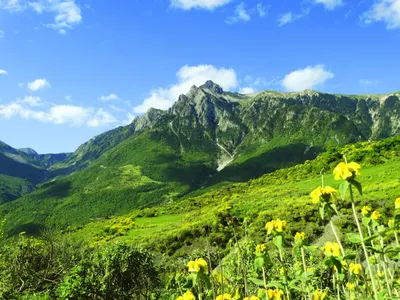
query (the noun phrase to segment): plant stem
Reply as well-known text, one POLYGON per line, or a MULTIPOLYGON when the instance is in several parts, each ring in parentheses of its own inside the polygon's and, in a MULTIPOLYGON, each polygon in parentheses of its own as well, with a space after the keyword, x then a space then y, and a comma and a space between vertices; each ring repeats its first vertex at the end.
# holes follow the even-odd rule
POLYGON ((345 255, 344 249, 343 247, 340 240, 335 228, 334 224, 333 223, 331 218, 330 223, 330 225, 331 227, 336 240, 340 247, 341 253, 344 258, 345 255))
POLYGON ((369 273, 371 279, 371 283, 374 295, 375 300, 378 300, 378 296, 375 284, 375 282, 372 270, 369 259, 368 253, 365 245, 363 236, 360 224, 357 215, 356 209, 355 207, 352 187, 350 184, 350 192, 352 208, 353 214, 359 233, 363 250, 366 260, 369 273))
POLYGON ((287 273, 284 263, 282 251, 280 248, 278 248, 280 257, 280 260, 283 268, 285 279, 285 286, 287 297, 288 300, 290 300, 290 293, 288 287, 288 282, 287 273))
POLYGON ((216 298, 216 293, 215 288, 214 281, 212 277, 212 265, 211 261, 210 248, 208 236, 206 237, 207 249, 207 254, 209 262, 209 270, 211 282, 213 294, 213 298, 216 298))
POLYGON ((262 272, 264 284, 265 292, 266 296, 266 300, 268 300, 267 284, 266 279, 265 269, 266 268, 262 267, 262 272))
MULTIPOLYGON (((386 284, 390 298, 392 296, 392 292, 390 286, 388 276, 388 272, 386 264, 387 264, 387 258, 385 254, 383 254, 383 265, 385 278, 386 284)), ((384 247, 384 242, 382 237, 380 237, 380 241, 381 249, 382 251, 384 247)))
MULTIPOLYGON (((305 248, 301 247, 302 262, 303 264, 304 274, 306 277, 307 270, 306 266, 305 257, 304 249, 305 248)), ((310 290, 308 285, 307 282, 305 284, 307 289, 307 293, 310 300, 311 299, 310 290)))

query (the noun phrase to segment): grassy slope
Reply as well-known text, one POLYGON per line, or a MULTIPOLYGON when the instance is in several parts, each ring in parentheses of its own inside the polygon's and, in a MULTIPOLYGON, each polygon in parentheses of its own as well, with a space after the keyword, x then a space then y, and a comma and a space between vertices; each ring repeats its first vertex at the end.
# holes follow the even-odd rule
MULTIPOLYGON (((136 223, 135 227, 109 234, 104 230, 111 224, 119 224, 118 220, 113 219, 93 222, 81 229, 74 231, 74 235, 80 236, 90 240, 94 243, 101 243, 114 239, 120 239, 149 245, 160 251, 169 253, 184 254, 192 244, 196 244, 204 234, 201 229, 206 225, 212 227, 211 241, 223 238, 226 233, 221 218, 227 215, 235 216, 241 220, 247 218, 249 225, 249 235, 261 239, 264 234, 263 228, 266 221, 278 217, 288 220, 290 224, 289 229, 304 230, 310 236, 318 237, 322 232, 324 223, 319 219, 318 214, 310 200, 309 193, 322 182, 317 170, 332 170, 344 153, 351 160, 359 161, 363 164, 362 173, 359 179, 364 184, 364 197, 357 196, 357 201, 372 203, 384 213, 388 202, 392 207, 392 201, 400 195, 399 173, 400 167, 400 137, 372 143, 360 143, 356 145, 350 145, 341 150, 323 154, 313 161, 308 161, 304 164, 265 175, 258 179, 243 183, 209 188, 202 192, 197 191, 177 202, 161 207, 132 212, 128 216, 134 219, 136 223)), ((330 171, 325 176, 325 183, 337 188, 339 183, 333 180, 333 176, 330 171)))

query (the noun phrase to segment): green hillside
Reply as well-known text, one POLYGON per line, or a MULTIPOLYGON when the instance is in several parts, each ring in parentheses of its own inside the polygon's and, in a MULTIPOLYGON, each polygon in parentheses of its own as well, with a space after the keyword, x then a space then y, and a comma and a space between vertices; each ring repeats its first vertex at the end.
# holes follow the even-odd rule
POLYGON ((293 166, 314 158, 325 150, 360 141, 379 139, 399 135, 400 125, 400 100, 398 95, 345 96, 306 91, 299 93, 282 93, 265 91, 249 96, 225 92, 215 83, 208 81, 202 86, 193 88, 185 95, 181 95, 176 103, 167 111, 151 109, 144 115, 135 119, 130 125, 112 130, 94 138, 80 147, 76 152, 46 168, 11 160, 17 167, 5 168, 15 173, 6 175, 16 177, 21 172, 38 187, 36 191, 11 202, 0 205, 0 214, 8 217, 7 228, 12 235, 21 231, 35 233, 46 227, 62 228, 81 226, 95 219, 124 214, 136 209, 148 208, 173 202, 192 192, 217 185, 235 182, 244 182, 279 169, 293 166))

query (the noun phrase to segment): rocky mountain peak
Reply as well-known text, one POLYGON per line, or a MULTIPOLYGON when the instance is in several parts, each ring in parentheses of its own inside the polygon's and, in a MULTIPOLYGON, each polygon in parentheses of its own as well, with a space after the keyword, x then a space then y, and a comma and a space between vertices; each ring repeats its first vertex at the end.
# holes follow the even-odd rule
POLYGON ((210 80, 207 80, 205 84, 201 85, 200 88, 205 89, 207 89, 215 93, 219 94, 223 94, 224 91, 223 91, 222 87, 210 80))

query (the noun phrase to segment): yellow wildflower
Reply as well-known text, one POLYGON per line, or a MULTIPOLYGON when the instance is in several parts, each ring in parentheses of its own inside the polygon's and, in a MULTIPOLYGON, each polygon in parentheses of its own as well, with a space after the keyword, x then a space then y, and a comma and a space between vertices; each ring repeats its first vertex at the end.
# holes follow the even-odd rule
POLYGON ((321 290, 316 290, 314 293, 313 300, 324 300, 326 298, 327 294, 326 292, 322 292, 321 290))
POLYGON ((354 290, 355 285, 353 283, 348 282, 347 281, 346 286, 349 290, 354 290))
POLYGON ((363 265, 359 264, 350 263, 349 268, 350 272, 356 275, 360 275, 362 271, 362 266, 363 265))
POLYGON ((396 199, 395 202, 395 207, 396 209, 400 209, 400 197, 396 199))
POLYGON ((275 230, 278 232, 283 232, 285 229, 287 225, 287 222, 283 220, 277 219, 276 221, 275 230))
POLYGON ((337 191, 337 190, 329 186, 327 186, 324 188, 320 186, 313 191, 312 191, 310 195, 312 199, 313 204, 319 204, 322 196, 323 200, 327 201, 331 198, 336 197, 337 191))
POLYGON ((282 290, 277 289, 271 290, 273 289, 268 289, 267 294, 268 292, 268 297, 269 299, 280 300, 285 299, 283 298, 284 294, 282 290))
POLYGON ((303 241, 305 238, 305 233, 303 232, 297 232, 295 235, 294 239, 299 241, 303 241))
POLYGON ((378 276, 382 278, 383 278, 385 274, 382 270, 381 272, 378 272, 378 276))
POLYGON ((225 294, 217 296, 216 300, 232 300, 232 296, 229 294, 225 294))
POLYGON ((361 211, 363 216, 366 216, 370 214, 372 210, 373 209, 369 206, 364 206, 361 211))
POLYGON ((337 257, 341 256, 340 246, 338 243, 334 242, 328 242, 321 248, 325 255, 328 256, 332 256, 337 257))
POLYGON ((334 175, 335 173, 335 180, 339 180, 341 179, 345 180, 352 177, 360 174, 360 170, 361 166, 358 164, 354 162, 347 163, 343 162, 340 162, 336 167, 333 172, 334 175))
POLYGON ((259 253, 264 253, 266 249, 266 246, 264 244, 260 244, 256 246, 256 252, 259 253))
POLYGON ((189 261, 187 265, 188 269, 189 272, 194 273, 198 273, 200 271, 200 267, 196 261, 189 261))
POLYGON ((207 263, 203 258, 200 258, 196 260, 197 265, 205 272, 207 272, 208 268, 208 264, 207 263))
POLYGON ((250 297, 246 297, 242 300, 260 300, 260 298, 256 296, 252 296, 250 297))
POLYGON ((279 233, 283 232, 286 228, 287 224, 287 222, 278 218, 279 219, 273 220, 267 223, 265 227, 268 235, 271 234, 273 230, 274 230, 279 233))
POLYGON ((191 291, 187 291, 184 295, 177 298, 177 300, 195 300, 195 297, 191 291))
POLYGON ((20 232, 19 235, 21 235, 21 236, 26 234, 26 232, 24 231, 22 232, 20 232))
POLYGON ((265 228, 266 228, 268 236, 270 233, 271 235, 272 230, 273 231, 275 227, 275 220, 273 220, 267 223, 265 228))
POLYGON ((376 221, 376 220, 380 219, 381 215, 380 212, 375 210, 371 215, 371 219, 376 221))

